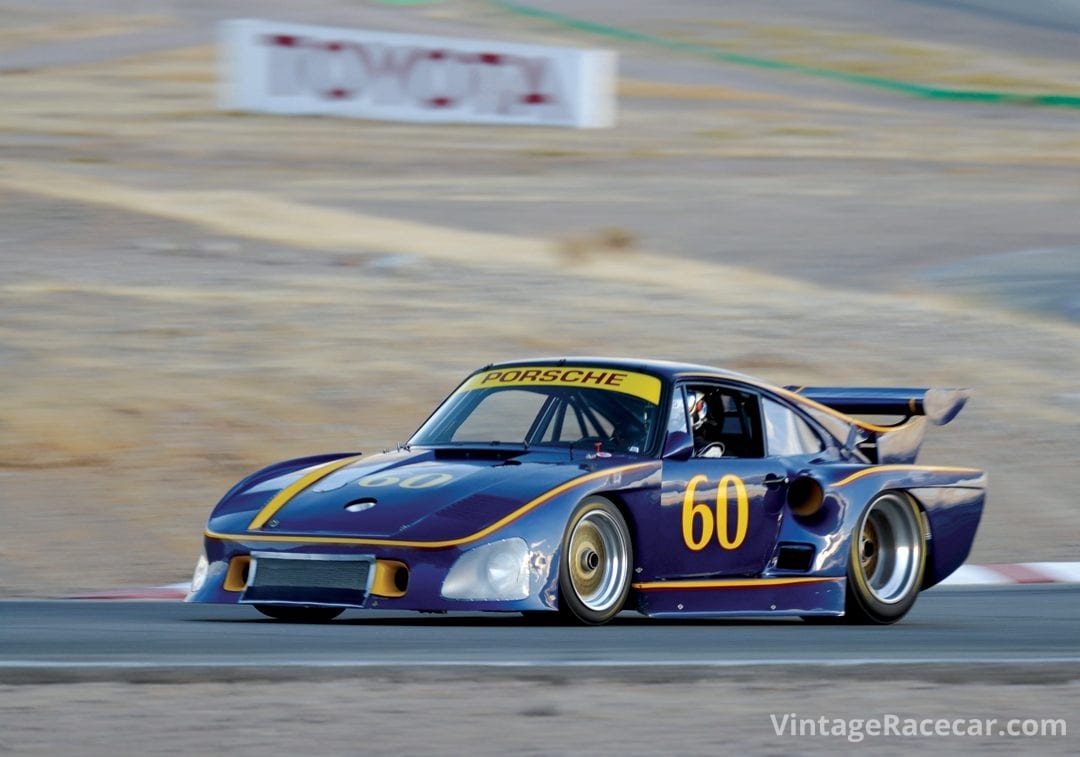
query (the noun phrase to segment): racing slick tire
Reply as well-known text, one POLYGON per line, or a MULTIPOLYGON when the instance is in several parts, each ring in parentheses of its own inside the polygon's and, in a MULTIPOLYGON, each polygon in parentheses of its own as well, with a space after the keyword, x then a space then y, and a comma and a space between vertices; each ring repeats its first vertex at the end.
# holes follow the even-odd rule
POLYGON ((629 595, 632 573, 633 549, 629 530, 621 513, 609 500, 601 497, 589 497, 580 503, 569 520, 562 541, 562 558, 559 565, 559 612, 563 619, 580 624, 596 625, 608 622, 623 608, 629 595))
POLYGON ((926 542, 920 509, 909 496, 900 492, 885 492, 876 497, 863 512, 853 532, 848 570, 844 621, 853 624, 889 624, 900 620, 912 607, 922 586, 926 557, 926 542))
POLYGON ((261 613, 276 620, 295 623, 324 623, 332 620, 344 612, 344 608, 315 606, 256 604, 255 608, 261 613))

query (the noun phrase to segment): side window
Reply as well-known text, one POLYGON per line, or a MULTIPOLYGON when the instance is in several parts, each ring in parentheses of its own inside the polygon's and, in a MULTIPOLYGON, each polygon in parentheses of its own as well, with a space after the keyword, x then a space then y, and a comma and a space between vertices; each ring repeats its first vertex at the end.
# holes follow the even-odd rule
POLYGON ((812 454, 822 451, 824 447, 822 440, 809 424, 793 411, 785 406, 766 398, 763 402, 764 416, 769 455, 782 456, 812 454))
POLYGON ((686 389, 686 407, 693 429, 696 457, 725 457, 756 458, 765 455, 761 427, 758 395, 722 386, 702 384, 687 384, 686 389))

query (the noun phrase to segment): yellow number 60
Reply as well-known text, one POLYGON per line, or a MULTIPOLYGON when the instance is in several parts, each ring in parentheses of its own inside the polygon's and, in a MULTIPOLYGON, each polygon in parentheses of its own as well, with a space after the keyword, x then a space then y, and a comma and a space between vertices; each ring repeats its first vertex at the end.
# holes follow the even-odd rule
POLYGON ((720 547, 726 550, 735 550, 745 541, 749 519, 749 503, 745 483, 738 477, 730 474, 724 476, 717 485, 715 515, 708 505, 695 502, 697 486, 708 483, 708 478, 703 475, 694 476, 689 483, 683 499, 682 514, 682 532, 685 545, 693 551, 699 551, 705 548, 715 533, 720 547), (735 491, 736 505, 735 535, 731 538, 728 512, 730 499, 730 490, 733 486, 735 491), (695 527, 697 519, 702 522, 700 536, 695 538, 695 527))

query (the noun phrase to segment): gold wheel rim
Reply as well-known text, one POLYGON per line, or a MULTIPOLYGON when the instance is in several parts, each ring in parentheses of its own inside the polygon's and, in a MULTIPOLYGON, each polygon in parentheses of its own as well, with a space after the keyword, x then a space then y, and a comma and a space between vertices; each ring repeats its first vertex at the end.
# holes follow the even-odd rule
POLYGON ((630 546, 625 528, 610 514, 599 508, 585 513, 574 527, 569 540, 567 559, 567 567, 571 585, 578 599, 585 607, 594 612, 603 613, 610 611, 622 602, 629 575, 630 546))
POLYGON ((867 518, 862 533, 859 546, 860 561, 864 576, 869 580, 874 575, 877 568, 880 551, 880 544, 877 530, 872 520, 867 518))
POLYGON ((603 580, 606 551, 604 540, 595 524, 583 521, 574 532, 574 540, 571 546, 571 558, 570 567, 571 579, 579 595, 588 596, 595 594, 601 586, 603 580))

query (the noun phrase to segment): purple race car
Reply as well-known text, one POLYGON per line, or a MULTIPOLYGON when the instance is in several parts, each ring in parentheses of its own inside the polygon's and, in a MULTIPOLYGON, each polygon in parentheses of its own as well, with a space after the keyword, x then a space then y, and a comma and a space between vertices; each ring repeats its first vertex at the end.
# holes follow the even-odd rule
POLYGON ((441 404, 409 441, 393 451, 365 458, 351 452, 289 460, 261 470, 235 485, 212 510, 188 602, 249 604, 274 619, 326 621, 349 609, 554 613, 571 622, 601 624, 626 609, 657 617, 796 616, 873 623, 894 623, 909 611, 921 590, 938 583, 961 565, 970 551, 985 499, 986 475, 976 469, 919 465, 915 461, 928 423, 945 424, 957 415, 968 396, 961 390, 877 388, 780 388, 740 374, 704 366, 627 359, 563 358, 492 364, 473 373, 441 404))

